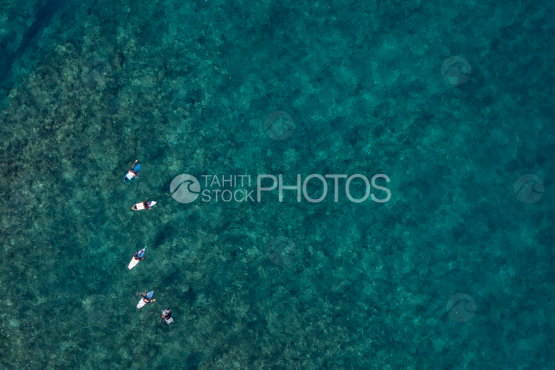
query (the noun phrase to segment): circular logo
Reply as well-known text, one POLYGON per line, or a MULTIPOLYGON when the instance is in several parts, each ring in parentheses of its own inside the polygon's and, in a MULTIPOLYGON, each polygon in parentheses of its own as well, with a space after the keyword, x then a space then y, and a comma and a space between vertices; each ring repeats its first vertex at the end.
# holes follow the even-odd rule
POLYGON ((449 316, 453 321, 462 323, 470 320, 475 315, 476 309, 476 304, 473 298, 467 294, 461 293, 457 293, 450 298, 447 304, 445 309, 449 316))
POLYGON ((541 179, 537 176, 531 174, 527 174, 520 177, 514 184, 514 192, 518 200, 522 202, 530 204, 536 202, 542 198, 544 191, 544 185, 541 179))
POLYGON ((283 140, 291 136, 292 133, 295 128, 295 124, 293 119, 290 115, 285 112, 281 111, 276 111, 267 116, 264 123, 264 130, 266 135, 271 138, 278 141, 283 140))
POLYGON ((267 252, 269 261, 276 265, 283 266, 288 265, 292 263, 295 257, 296 253, 296 247, 294 243, 288 238, 283 236, 278 236, 270 241, 267 246, 266 251, 267 252))
POLYGON ((472 69, 468 61, 464 58, 460 56, 455 56, 447 59, 443 62, 441 69, 441 74, 443 78, 446 83, 452 86, 458 86, 463 84, 467 82, 471 75, 472 69))
POLYGON ((114 314, 113 303, 110 298, 100 294, 96 295, 90 296, 81 302, 87 318, 88 322, 93 325, 104 325, 114 314))
POLYGON ((197 199, 200 194, 201 189, 199 181, 195 177, 187 174, 183 174, 178 176, 173 179, 170 185, 170 192, 175 200, 181 203, 190 203, 197 199))

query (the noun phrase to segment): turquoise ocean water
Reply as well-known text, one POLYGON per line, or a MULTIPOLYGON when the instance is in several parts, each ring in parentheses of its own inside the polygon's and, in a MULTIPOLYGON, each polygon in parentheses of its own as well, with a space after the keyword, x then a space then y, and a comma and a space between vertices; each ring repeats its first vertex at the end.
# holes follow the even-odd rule
POLYGON ((554 217, 555 7, 549 1, 252 1, 194 0, 190 1, 12 0, 0 4, 0 190, 2 202, 0 232, 0 369, 26 369, 555 369, 554 217), (138 178, 125 185, 123 178, 136 159, 143 165, 138 178), (137 310, 138 293, 152 290, 156 301, 137 310), (146 258, 130 271, 126 268, 134 253, 146 247, 146 258), (130 207, 149 198, 158 202, 151 210, 133 211, 130 207), (166 325, 159 312, 171 307, 175 323, 166 325), (183 173, 196 178, 183 183, 183 173))

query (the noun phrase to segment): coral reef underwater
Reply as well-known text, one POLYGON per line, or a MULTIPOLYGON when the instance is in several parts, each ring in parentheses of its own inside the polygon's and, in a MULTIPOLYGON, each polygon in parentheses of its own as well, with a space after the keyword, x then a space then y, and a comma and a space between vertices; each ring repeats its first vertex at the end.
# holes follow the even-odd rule
MULTIPOLYGON (((0 14, 0 44, 4 50, 0 89, 0 191, 2 200, 0 246, 0 369, 406 369, 555 368, 553 309, 554 171, 554 5, 546 1, 475 2, 369 1, 298 2, 197 0, 193 1, 8 1, 0 14), (202 176, 252 175, 252 190, 258 174, 282 175, 287 186, 295 184, 297 174, 388 175, 391 200, 351 202, 342 191, 335 203, 330 179, 328 196, 321 202, 297 201, 295 191, 286 189, 281 203, 275 191, 264 192, 260 201, 207 201, 178 202, 170 194, 170 182, 180 174, 196 175, 203 189, 212 184, 202 176), (139 179, 123 184, 123 176, 136 158, 143 164, 139 179), (137 311, 138 292, 154 290, 156 301, 137 311), (126 268, 133 254, 146 246, 146 258, 131 271, 126 268), (514 182, 528 173, 543 181, 541 198, 529 181, 514 182), (158 205, 136 213, 130 206, 151 197, 158 205), (162 323, 161 310, 172 308, 174 324, 162 323)), ((311 179, 306 195, 314 200, 323 194, 320 179, 311 179)), ((358 200, 366 193, 361 179, 352 181, 351 195, 358 200)))

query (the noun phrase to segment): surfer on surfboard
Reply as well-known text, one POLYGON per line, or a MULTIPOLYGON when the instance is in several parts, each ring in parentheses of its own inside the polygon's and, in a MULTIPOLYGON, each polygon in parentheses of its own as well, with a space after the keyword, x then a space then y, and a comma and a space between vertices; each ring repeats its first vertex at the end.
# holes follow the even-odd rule
POLYGON ((139 261, 145 258, 144 256, 145 252, 145 249, 142 249, 134 254, 133 258, 138 261, 139 261))
POLYGON ((171 309, 168 308, 168 309, 162 311, 162 317, 166 322, 168 325, 173 322, 172 314, 171 309))
POLYGON ((139 262, 141 260, 145 258, 144 256, 145 252, 145 248, 144 248, 139 251, 135 253, 130 262, 128 266, 129 271, 130 270, 136 266, 139 262))
POLYGON ((134 210, 138 210, 149 209, 157 203, 154 201, 149 201, 150 198, 146 201, 133 205, 132 209, 134 210))
POLYGON ((137 307, 138 309, 143 307, 146 304, 151 303, 155 301, 155 299, 152 299, 152 298, 154 291, 151 291, 147 293, 146 294, 146 290, 145 293, 139 293, 142 297, 142 298, 137 305, 137 307))
POLYGON ((124 179, 124 182, 128 182, 132 180, 135 177, 139 178, 138 177, 139 171, 141 168, 141 164, 137 165, 134 164, 136 164, 138 160, 136 160, 133 164, 131 168, 126 175, 124 179))

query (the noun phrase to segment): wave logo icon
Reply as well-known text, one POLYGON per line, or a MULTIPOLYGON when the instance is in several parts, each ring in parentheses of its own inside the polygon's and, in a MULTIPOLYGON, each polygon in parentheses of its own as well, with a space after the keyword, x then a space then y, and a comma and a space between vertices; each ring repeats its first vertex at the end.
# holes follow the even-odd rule
POLYGON ((200 194, 201 190, 200 184, 198 180, 193 176, 188 174, 181 174, 173 179, 170 185, 170 192, 173 198, 177 201, 181 203, 190 203, 197 199, 200 194))

